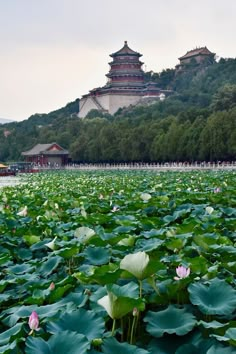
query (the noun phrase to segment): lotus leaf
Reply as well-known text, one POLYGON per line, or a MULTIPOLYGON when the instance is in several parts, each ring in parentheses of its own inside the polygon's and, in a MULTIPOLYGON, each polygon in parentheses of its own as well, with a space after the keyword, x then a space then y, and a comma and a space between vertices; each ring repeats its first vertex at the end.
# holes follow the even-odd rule
POLYGON ((98 317, 96 314, 91 311, 87 310, 81 308, 75 311, 68 313, 63 313, 58 319, 47 324, 47 328, 48 332, 54 334, 68 330, 85 335, 89 340, 91 340, 99 337, 104 333, 105 327, 104 321, 102 317, 98 317))
POLYGON ((79 349, 79 353, 82 354, 86 353, 90 346, 90 343, 84 335, 78 333, 67 331, 62 331, 64 332, 57 333, 51 336, 47 342, 40 338, 36 338, 29 336, 26 341, 26 354, 50 354, 54 353, 59 354, 78 354, 78 347, 79 349))
POLYGON ((119 343, 116 339, 112 338, 108 338, 104 340, 104 344, 102 345, 102 349, 104 354, 113 354, 117 353, 128 354, 149 354, 150 352, 146 350, 133 345, 131 345, 127 343, 119 343))
POLYGON ((206 314, 217 315, 227 315, 231 314, 234 309, 236 305, 236 291, 228 284, 223 280, 216 278, 209 282, 209 284, 198 283, 194 283, 189 286, 188 290, 190 294, 190 299, 193 304, 198 306, 202 313, 206 314))
POLYGON ((144 322, 147 322, 146 330, 152 335, 157 338, 162 337, 165 333, 172 334, 176 334, 181 336, 186 334, 192 330, 196 323, 196 318, 190 313, 185 309, 177 308, 173 305, 169 305, 167 309, 158 312, 148 311, 146 316, 144 318, 144 322))

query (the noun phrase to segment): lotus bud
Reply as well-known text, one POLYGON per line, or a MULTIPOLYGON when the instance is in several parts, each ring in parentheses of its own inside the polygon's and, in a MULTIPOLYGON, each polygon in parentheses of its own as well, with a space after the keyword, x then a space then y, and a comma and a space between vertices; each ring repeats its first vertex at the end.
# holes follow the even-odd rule
POLYGON ((49 287, 49 290, 52 291, 55 289, 55 284, 56 283, 52 282, 49 287))
POLYGON ((138 316, 139 312, 137 308, 135 307, 133 310, 133 316, 136 317, 138 316))
POLYGON ((35 329, 37 332, 39 329, 39 321, 38 314, 34 311, 33 311, 30 316, 29 319, 28 323, 31 330, 29 334, 31 335, 35 329))

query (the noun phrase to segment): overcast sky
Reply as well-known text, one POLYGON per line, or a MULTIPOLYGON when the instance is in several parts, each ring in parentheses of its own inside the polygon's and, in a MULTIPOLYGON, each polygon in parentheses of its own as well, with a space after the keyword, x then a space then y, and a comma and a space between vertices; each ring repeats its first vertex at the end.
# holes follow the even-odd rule
POLYGON ((35 113, 46 113, 59 108, 81 96, 94 87, 103 86, 106 82, 105 74, 109 71, 110 54, 120 49, 126 40, 132 49, 143 54, 142 60, 145 64, 143 68, 149 71, 159 72, 167 68, 173 68, 178 62, 178 57, 184 55, 187 51, 200 46, 206 46, 220 57, 236 58, 236 43, 235 39, 236 27, 236 0, 160 0, 54 0, 0 0, 0 118, 7 118, 17 120, 23 120, 35 113))

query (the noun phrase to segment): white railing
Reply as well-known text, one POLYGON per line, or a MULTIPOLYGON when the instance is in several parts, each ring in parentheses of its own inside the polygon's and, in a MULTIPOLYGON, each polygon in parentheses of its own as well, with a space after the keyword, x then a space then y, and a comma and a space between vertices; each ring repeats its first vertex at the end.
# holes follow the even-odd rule
POLYGON ((118 170, 128 170, 132 169, 137 170, 197 170, 220 169, 236 169, 236 161, 233 162, 218 162, 214 163, 210 162, 200 162, 190 163, 186 162, 182 163, 183 162, 153 163, 101 163, 91 164, 93 163, 77 164, 73 163, 64 167, 69 170, 101 170, 105 169, 118 170))

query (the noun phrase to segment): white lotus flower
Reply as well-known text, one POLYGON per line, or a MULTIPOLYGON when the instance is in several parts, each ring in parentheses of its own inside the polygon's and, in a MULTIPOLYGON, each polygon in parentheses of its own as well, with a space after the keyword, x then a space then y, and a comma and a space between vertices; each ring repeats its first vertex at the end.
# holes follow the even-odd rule
POLYGON ((105 309, 110 317, 113 319, 114 319, 115 314, 114 307, 115 301, 117 297, 112 293, 110 292, 105 296, 97 301, 99 305, 100 305, 105 308, 105 309))
POLYGON ((25 206, 21 211, 16 214, 19 216, 21 216, 26 217, 28 212, 27 206, 25 206))
POLYGON ((126 270, 132 274, 138 279, 141 280, 145 279, 145 271, 148 265, 150 260, 149 255, 144 252, 136 252, 138 253, 130 254, 126 255, 123 259, 120 264, 120 269, 126 270))
POLYGON ((128 313, 131 312, 134 306, 133 303, 133 299, 122 296, 118 296, 113 293, 114 292, 108 291, 108 294, 97 301, 99 305, 101 305, 106 310, 108 314, 113 320, 122 318, 124 316, 128 313))
POLYGON ((148 193, 141 193, 140 198, 145 202, 149 201, 151 199, 151 195, 148 193))
POLYGON ((46 246, 52 250, 55 250, 55 242, 57 238, 57 236, 50 242, 45 244, 45 246, 46 246))
POLYGON ((209 206, 205 208, 206 213, 210 215, 213 213, 214 209, 215 208, 209 206))

